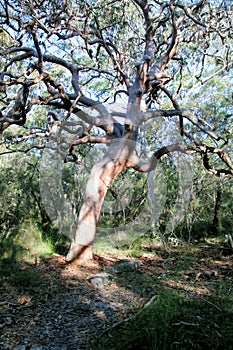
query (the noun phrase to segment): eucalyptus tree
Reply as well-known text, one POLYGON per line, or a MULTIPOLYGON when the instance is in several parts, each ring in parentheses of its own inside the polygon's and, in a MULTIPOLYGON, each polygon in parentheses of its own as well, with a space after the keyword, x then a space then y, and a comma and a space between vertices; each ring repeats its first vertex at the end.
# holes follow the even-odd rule
MULTIPOLYGON (((232 98, 229 83, 232 72, 232 4, 230 0, 207 1, 185 0, 122 0, 94 1, 0 0, 0 46, 1 52, 0 65, 1 69, 0 78, 1 95, 0 130, 4 140, 9 140, 9 129, 15 130, 10 143, 25 141, 25 151, 46 146, 43 140, 52 139, 56 144, 57 151, 65 161, 79 162, 78 151, 85 144, 103 144, 107 146, 104 156, 96 162, 91 170, 78 220, 77 229, 72 241, 66 260, 71 261, 83 254, 87 256, 91 250, 102 205, 107 191, 115 177, 128 167, 144 174, 154 169, 162 156, 172 152, 192 153, 202 157, 204 167, 216 176, 233 174, 233 165, 230 158, 232 141, 231 129, 232 111, 232 98), (181 137, 174 136, 173 141, 165 145, 154 144, 154 153, 146 159, 141 158, 136 149, 141 130, 152 120, 156 121, 160 118, 174 121, 181 137), (212 104, 203 109, 198 109, 204 90, 212 104), (226 103, 219 107, 217 96, 223 94, 226 103), (110 108, 114 102, 120 102, 123 109, 110 108), (39 116, 30 123, 33 114, 39 116), (217 77, 221 78, 221 85, 217 77)), ((153 129, 148 127, 143 137, 148 138, 153 148, 153 129)))

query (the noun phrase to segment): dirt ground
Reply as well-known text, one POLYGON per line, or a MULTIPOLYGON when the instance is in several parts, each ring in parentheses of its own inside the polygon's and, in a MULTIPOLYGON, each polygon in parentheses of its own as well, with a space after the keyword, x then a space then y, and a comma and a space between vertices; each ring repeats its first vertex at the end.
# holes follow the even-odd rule
MULTIPOLYGON (((92 344, 110 329, 115 324, 129 318, 141 308, 156 294, 159 285, 183 291, 190 295, 204 298, 214 293, 222 284, 230 296, 233 292, 233 282, 232 251, 227 251, 216 245, 207 245, 184 252, 176 249, 164 250, 159 248, 144 247, 144 252, 139 259, 142 263, 134 268, 118 271, 113 271, 107 267, 112 266, 125 256, 115 256, 107 252, 103 255, 95 255, 94 260, 81 265, 77 262, 66 264, 63 256, 54 254, 33 263, 23 262, 9 268, 5 266, 1 274, 0 297, 0 349, 24 350, 28 349, 35 350, 67 350, 92 349, 92 344), (99 285, 93 285, 91 278, 102 272, 108 273, 106 282, 99 285)), ((221 308, 218 304, 215 309, 221 308)))

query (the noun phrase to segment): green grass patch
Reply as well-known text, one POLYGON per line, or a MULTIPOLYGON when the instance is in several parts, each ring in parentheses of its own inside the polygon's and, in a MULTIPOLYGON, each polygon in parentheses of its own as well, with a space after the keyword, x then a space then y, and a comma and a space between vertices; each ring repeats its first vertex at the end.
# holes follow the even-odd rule
POLYGON ((96 342, 93 349, 110 350, 129 350, 133 349, 148 350, 166 350, 171 349, 204 350, 229 350, 233 348, 233 324, 232 320, 233 314, 232 306, 229 310, 229 305, 227 301, 224 309, 223 301, 221 310, 217 308, 215 304, 216 300, 210 300, 198 298, 193 298, 182 295, 168 289, 161 289, 156 298, 149 306, 142 309, 126 322, 123 323, 109 331, 103 338, 96 342))
POLYGON ((9 262, 26 260, 32 262, 44 256, 52 254, 54 251, 53 243, 49 236, 45 236, 39 227, 34 223, 29 221, 23 223, 18 227, 16 231, 12 231, 1 240, 1 246, 0 250, 1 256, 1 262, 3 263, 7 261, 9 262))

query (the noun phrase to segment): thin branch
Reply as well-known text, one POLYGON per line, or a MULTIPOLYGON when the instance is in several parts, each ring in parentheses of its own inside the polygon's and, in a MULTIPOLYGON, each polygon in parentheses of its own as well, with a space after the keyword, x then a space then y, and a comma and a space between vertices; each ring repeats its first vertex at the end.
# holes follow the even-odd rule
POLYGON ((33 150, 34 149, 36 149, 41 150, 45 148, 45 146, 42 146, 35 145, 31 146, 25 149, 20 149, 18 148, 13 150, 12 148, 12 150, 10 149, 7 151, 0 152, 0 156, 3 155, 15 153, 27 153, 33 150))
MULTIPOLYGON (((226 141, 225 139, 216 133, 207 129, 203 124, 202 120, 189 112, 189 111, 186 110, 185 112, 181 112, 179 116, 180 120, 180 128, 182 136, 184 132, 183 121, 183 117, 187 118, 190 121, 202 131, 208 135, 212 138, 218 141, 221 140, 226 141)), ((177 101, 175 99, 172 93, 162 84, 160 84, 160 89, 168 96, 171 101, 173 105, 177 110, 181 110, 179 105, 177 101)))
POLYGON ((35 28, 31 28, 31 32, 33 39, 34 43, 38 56, 38 70, 40 74, 43 72, 43 57, 40 47, 36 33, 37 32, 33 29, 35 28))
POLYGON ((233 175, 233 164, 230 159, 224 151, 220 149, 206 146, 207 145, 203 145, 202 147, 203 155, 203 164, 207 171, 212 174, 219 177, 221 174, 232 175, 233 175), (219 158, 228 166, 228 169, 217 169, 213 168, 210 164, 209 155, 209 153, 216 154, 218 154, 219 158))

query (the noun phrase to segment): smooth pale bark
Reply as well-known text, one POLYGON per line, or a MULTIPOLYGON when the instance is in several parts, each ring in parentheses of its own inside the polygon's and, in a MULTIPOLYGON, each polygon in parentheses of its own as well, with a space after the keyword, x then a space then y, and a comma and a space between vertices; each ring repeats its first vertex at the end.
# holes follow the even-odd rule
POLYGON ((98 162, 94 165, 87 183, 84 199, 84 201, 79 214, 78 225, 77 230, 72 242, 68 253, 66 257, 66 261, 69 262, 77 258, 84 258, 85 260, 92 257, 91 248, 93 244, 95 236, 97 223, 98 222, 103 202, 108 189, 115 177, 127 167, 131 156, 134 151, 136 142, 125 137, 120 139, 112 140, 106 155, 98 162))

